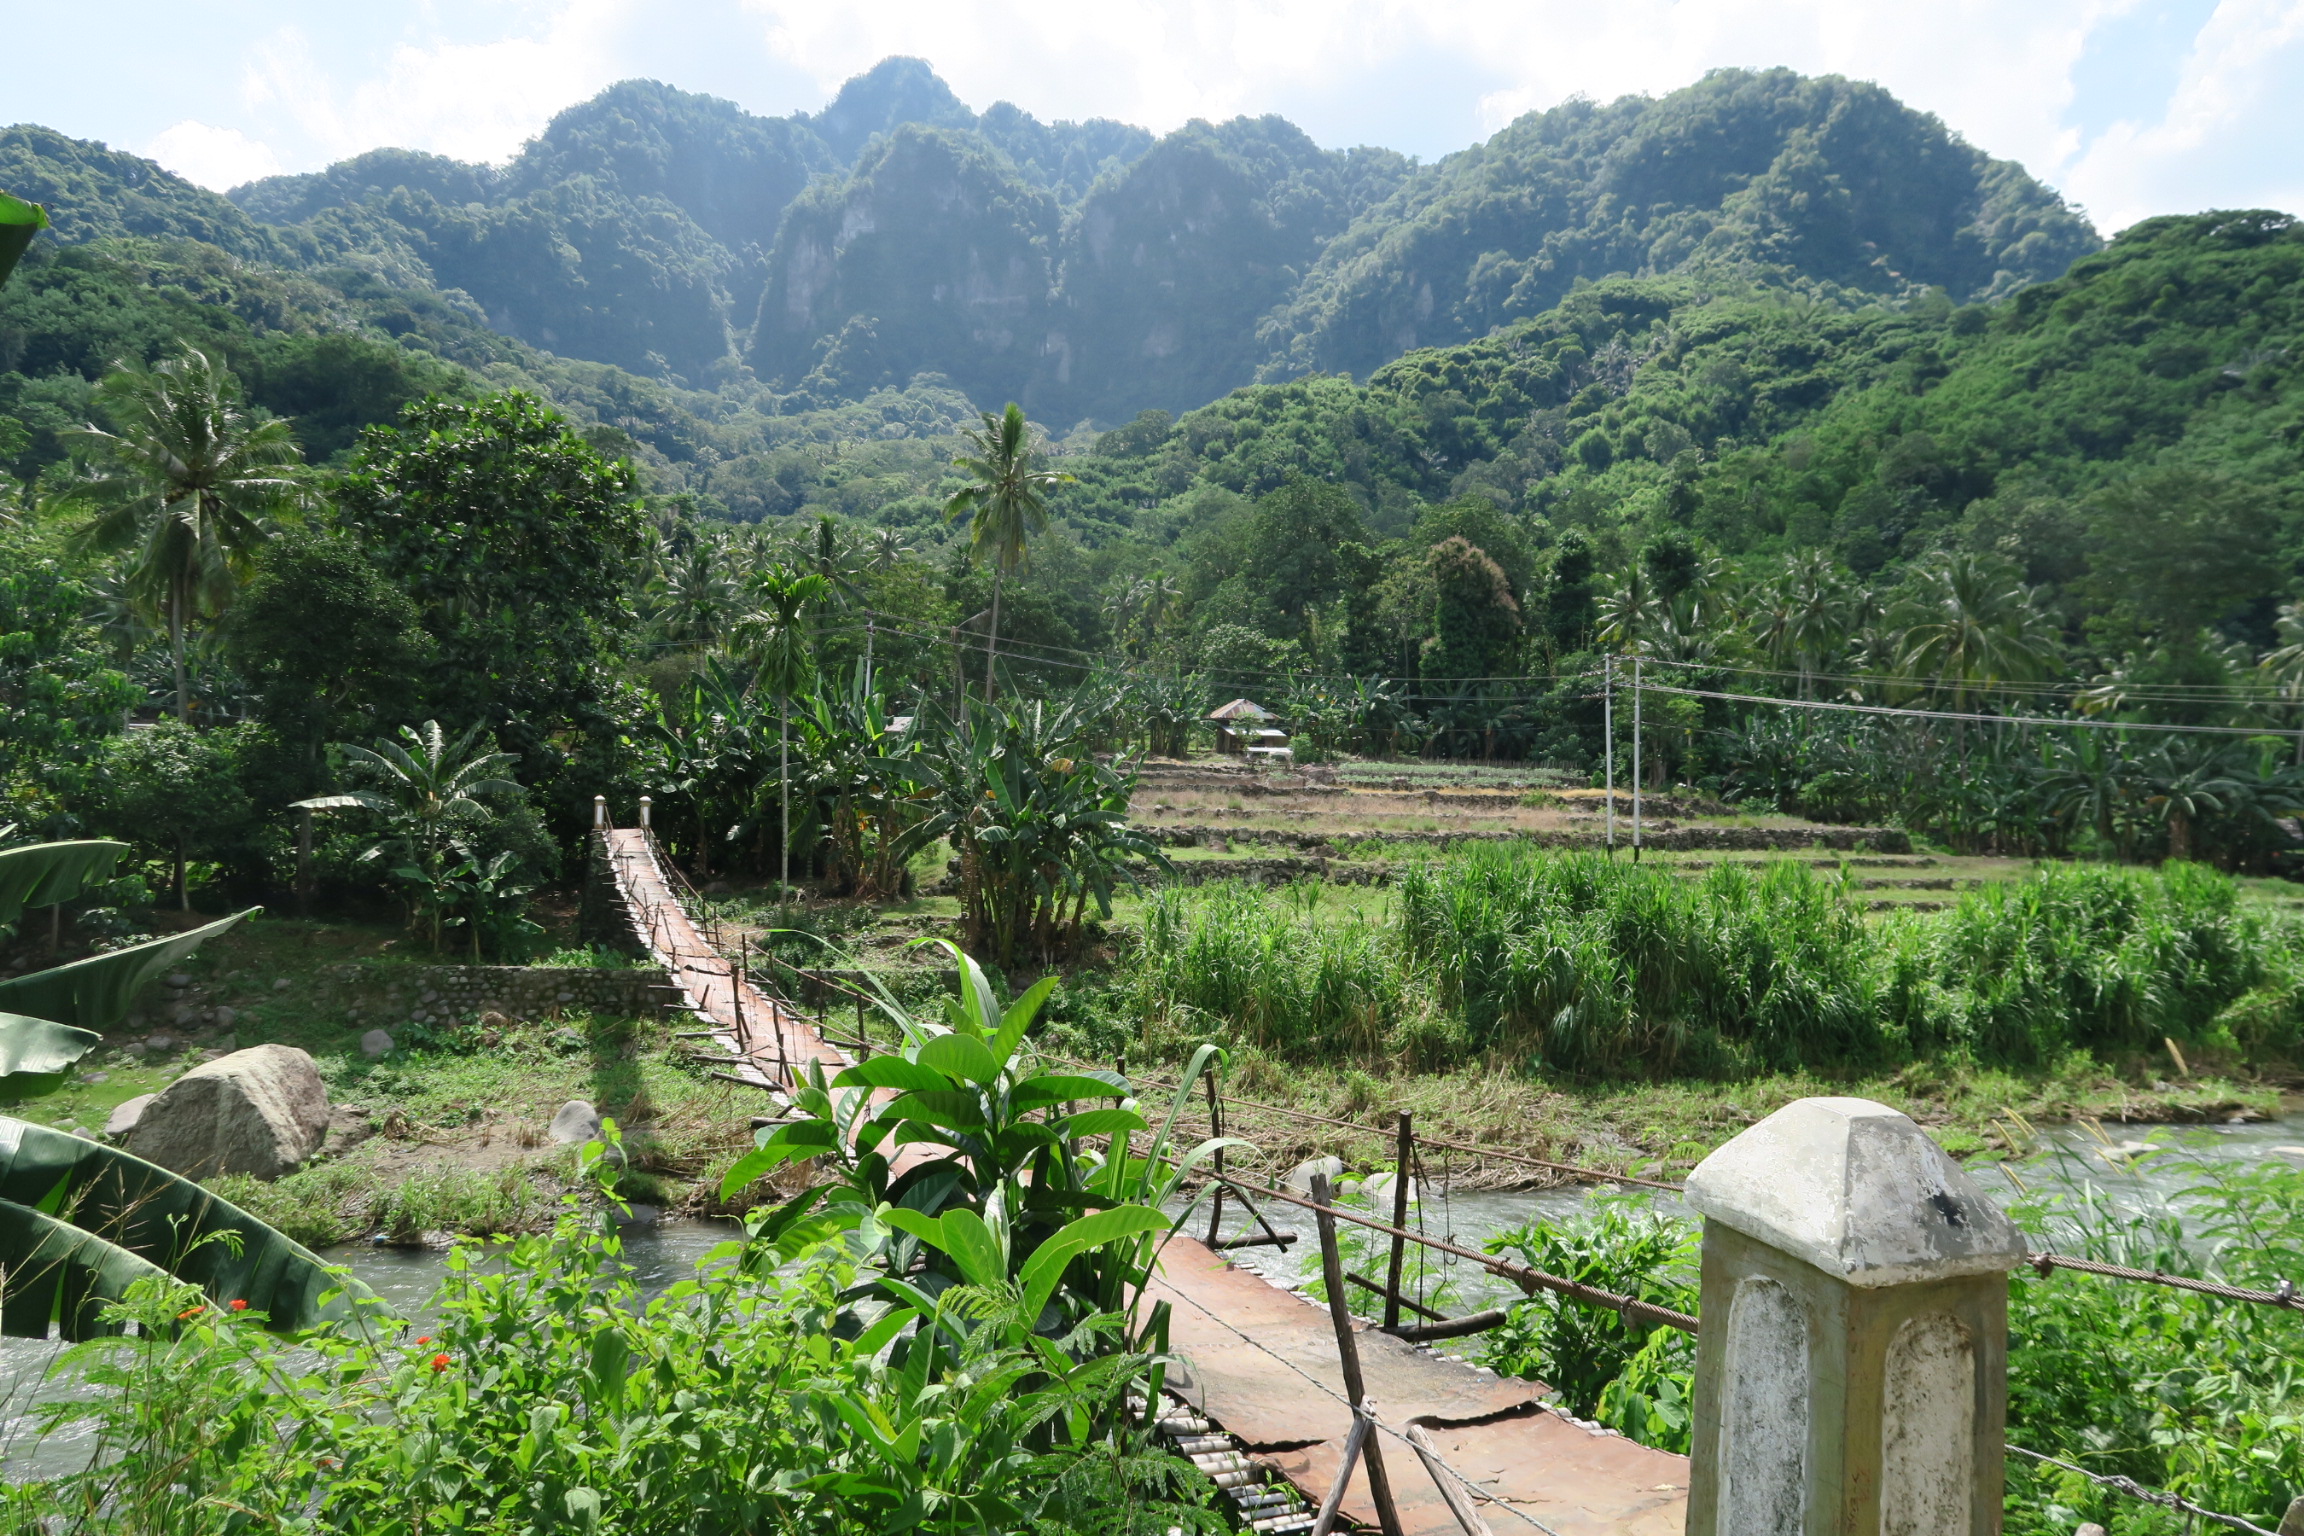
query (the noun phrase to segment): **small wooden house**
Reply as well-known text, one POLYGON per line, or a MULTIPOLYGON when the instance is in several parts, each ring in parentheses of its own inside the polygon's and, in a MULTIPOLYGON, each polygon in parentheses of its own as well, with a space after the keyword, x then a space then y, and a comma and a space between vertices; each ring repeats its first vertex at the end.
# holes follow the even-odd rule
POLYGON ((1236 755, 1277 755, 1288 750, 1288 732, 1277 727, 1277 717, 1261 706, 1241 697, 1220 707, 1207 717, 1216 727, 1216 745, 1219 752, 1236 755))

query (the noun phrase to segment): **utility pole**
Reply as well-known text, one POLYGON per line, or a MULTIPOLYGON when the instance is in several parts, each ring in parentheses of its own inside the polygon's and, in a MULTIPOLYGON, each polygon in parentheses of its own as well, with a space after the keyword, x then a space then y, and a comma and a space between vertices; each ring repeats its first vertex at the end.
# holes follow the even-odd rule
POLYGON ((1604 725, 1606 844, 1608 854, 1612 858, 1616 847, 1614 806, 1613 677, 1613 655, 1604 657, 1604 725))
POLYGON ((1632 859, 1636 865, 1640 860, 1642 823, 1642 691, 1641 686, 1642 658, 1635 654, 1633 687, 1634 699, 1634 726, 1632 772, 1633 782, 1632 859))

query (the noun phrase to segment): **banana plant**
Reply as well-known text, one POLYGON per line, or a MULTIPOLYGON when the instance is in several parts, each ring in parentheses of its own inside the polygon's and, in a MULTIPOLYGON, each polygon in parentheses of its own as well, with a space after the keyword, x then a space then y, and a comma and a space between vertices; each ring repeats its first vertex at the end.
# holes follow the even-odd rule
POLYGON ((200 1287, 218 1307, 261 1313, 272 1328, 297 1331, 332 1323, 376 1322, 392 1315, 373 1292, 268 1226, 191 1181, 120 1150, 54 1129, 0 1115, 0 1332, 13 1337, 46 1338, 52 1325, 69 1341, 118 1331, 103 1314, 136 1280, 164 1274, 200 1287))
POLYGON ((930 732, 913 770, 929 790, 928 815, 904 836, 904 856, 946 838, 958 855, 965 935, 1003 967, 1014 964, 1022 948, 1045 960, 1075 944, 1091 903, 1106 917, 1116 888, 1135 881, 1138 867, 1165 867, 1165 856, 1128 818, 1134 769, 1095 760, 1088 737, 1096 725, 1078 704, 1005 706, 973 701, 948 730, 930 732))
MULTIPOLYGON (((63 1072, 101 1042, 101 1032, 124 1019, 136 993, 162 972, 245 916, 245 912, 196 930, 105 953, 0 983, 0 1076, 45 1076, 63 1072)), ((0 924, 14 923, 28 907, 51 906, 71 900, 110 877, 126 844, 92 840, 38 844, 0 851, 0 924)))
POLYGON ((36 233, 50 224, 43 206, 0 192, 0 284, 4 284, 36 233))
POLYGON ((827 1082, 819 1065, 795 1100, 805 1117, 764 1128, 722 1183, 726 1199, 793 1159, 819 1160, 828 1177, 795 1200, 755 1220, 761 1231, 785 1232, 805 1218, 846 1232, 857 1253, 881 1272, 876 1285, 928 1314, 938 1292, 952 1286, 1010 1288, 1027 1333, 1064 1334, 1088 1316, 1134 1312, 1153 1267, 1158 1240, 1177 1224, 1161 1208, 1189 1174, 1220 1147, 1249 1145, 1231 1138, 1206 1138, 1179 1154, 1175 1128, 1201 1075, 1219 1055, 1202 1046, 1155 1125, 1126 1079, 1117 1073, 1049 1071, 1025 1036, 1057 983, 1048 976, 1001 1010, 982 967, 950 940, 922 940, 948 950, 959 976, 942 1021, 914 1016, 882 989, 875 1002, 902 1034, 902 1049, 861 1061, 827 1082))

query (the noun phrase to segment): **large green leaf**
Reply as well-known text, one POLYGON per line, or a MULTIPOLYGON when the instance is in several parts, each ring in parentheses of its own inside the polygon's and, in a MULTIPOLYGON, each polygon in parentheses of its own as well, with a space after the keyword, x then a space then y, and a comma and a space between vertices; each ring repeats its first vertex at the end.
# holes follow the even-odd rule
POLYGON ((98 1033, 49 1020, 8 1013, 0 1013, 0 1078, 19 1074, 42 1075, 62 1072, 102 1042, 98 1033))
POLYGON ((0 983, 0 1010, 19 1012, 96 1030, 110 1029, 125 1017, 138 990, 204 943, 262 908, 252 908, 189 932, 128 947, 0 983))
POLYGON ((42 206, 0 192, 0 283, 4 283, 36 232, 48 226, 48 218, 42 206))
MULTIPOLYGON (((198 1286, 221 1306, 242 1300, 280 1329, 301 1329, 356 1316, 391 1316, 385 1304, 358 1281, 331 1273, 319 1257, 200 1185, 120 1150, 66 1133, 0 1115, 0 1253, 21 1253, 42 1239, 13 1223, 16 1209, 29 1209, 67 1222, 87 1237, 198 1286)), ((0 1285, 0 1333, 36 1337, 44 1334, 55 1307, 15 1303, 21 1285, 28 1295, 54 1295, 37 1274, 17 1269, 12 1260, 0 1285)), ((142 1274, 105 1259, 105 1275, 142 1274)))
POLYGON ((109 879, 120 856, 128 851, 128 845, 104 839, 37 844, 0 851, 0 925, 13 924, 27 907, 43 907, 73 899, 92 884, 109 879))
POLYGON ((164 1277, 164 1271, 129 1251, 24 1204, 0 1198, 0 1331, 15 1337, 45 1338, 54 1322, 64 1339, 76 1341, 110 1331, 98 1320, 102 1306, 121 1299, 130 1284, 139 1278, 164 1277))

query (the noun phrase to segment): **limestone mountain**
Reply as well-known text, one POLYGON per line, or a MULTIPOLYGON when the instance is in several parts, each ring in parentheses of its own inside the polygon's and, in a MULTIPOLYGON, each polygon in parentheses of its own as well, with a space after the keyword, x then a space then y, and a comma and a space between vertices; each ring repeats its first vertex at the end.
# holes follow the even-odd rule
POLYGON ((2099 243, 2086 221, 2017 166, 1991 159, 1875 86, 1784 71, 1721 71, 1680 92, 1530 113, 1480 144, 1426 166, 1384 149, 1328 150, 1279 117, 1192 123, 1160 137, 1115 121, 1043 122, 1005 102, 977 114, 920 60, 894 58, 853 79, 823 111, 775 119, 652 81, 625 81, 562 113, 505 166, 382 148, 308 175, 271 177, 216 196, 132 156, 28 126, 0 132, 0 185, 50 204, 59 242, 152 235, 196 239, 248 260, 437 296, 527 345, 694 389, 766 390, 814 409, 925 379, 953 383, 982 405, 1017 397, 1041 421, 1117 423, 1148 407, 1185 412, 1246 383, 1341 370, 1363 377, 1409 350, 1473 339, 1555 305, 1581 283, 1620 274, 1795 288, 1829 300, 1912 299, 1935 287, 1966 303, 2053 278, 2099 243))

